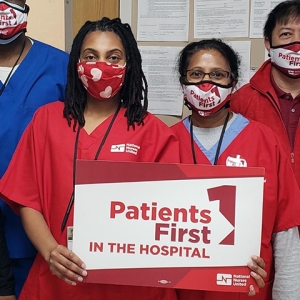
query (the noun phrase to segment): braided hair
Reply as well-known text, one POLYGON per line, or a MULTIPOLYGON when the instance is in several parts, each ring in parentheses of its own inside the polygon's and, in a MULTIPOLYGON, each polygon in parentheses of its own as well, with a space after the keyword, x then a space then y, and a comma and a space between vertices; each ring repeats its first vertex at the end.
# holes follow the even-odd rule
POLYGON ((137 46, 137 43, 130 28, 129 24, 123 23, 119 18, 111 19, 105 17, 98 21, 87 21, 81 28, 75 37, 73 42, 69 60, 67 76, 67 82, 65 92, 65 101, 63 115, 67 120, 69 127, 74 119, 73 129, 75 130, 77 123, 82 127, 85 125, 84 112, 87 99, 87 92, 80 80, 77 71, 77 66, 80 56, 81 47, 85 38, 88 33, 96 31, 108 32, 113 32, 120 37, 126 53, 126 67, 125 80, 122 88, 120 92, 123 105, 126 109, 125 116, 127 118, 128 130, 131 125, 135 129, 135 123, 139 125, 143 124, 143 120, 147 113, 148 103, 148 87, 145 75, 142 69, 142 62, 141 55, 137 46))

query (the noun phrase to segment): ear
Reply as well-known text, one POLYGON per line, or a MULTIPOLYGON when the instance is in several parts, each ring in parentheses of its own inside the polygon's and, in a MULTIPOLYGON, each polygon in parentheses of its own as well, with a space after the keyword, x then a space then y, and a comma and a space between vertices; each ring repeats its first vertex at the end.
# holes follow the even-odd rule
POLYGON ((269 54, 270 52, 270 50, 271 44, 268 38, 266 36, 264 40, 265 47, 268 52, 269 54))
POLYGON ((183 95, 184 93, 183 84, 181 83, 180 82, 181 92, 183 95))
POLYGON ((231 94, 233 92, 238 82, 238 80, 236 79, 232 81, 232 87, 231 94))
MULTIPOLYGON (((30 10, 30 8, 26 3, 25 5, 25 11, 27 14, 27 16, 30 10)), ((25 2, 26 2, 26 1, 25 0, 25 2)))

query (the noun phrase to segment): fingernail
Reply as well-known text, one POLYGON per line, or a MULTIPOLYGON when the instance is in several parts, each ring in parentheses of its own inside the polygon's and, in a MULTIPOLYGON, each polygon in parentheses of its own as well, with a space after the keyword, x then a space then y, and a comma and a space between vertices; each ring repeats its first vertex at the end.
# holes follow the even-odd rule
POLYGON ((252 255, 252 257, 255 261, 258 257, 256 255, 252 255))
POLYGON ((87 266, 83 263, 82 262, 81 268, 85 269, 86 267, 87 266))
MULTIPOLYGON (((252 273, 250 273, 252 277, 255 277, 256 275, 256 273, 252 271, 250 272, 252 273)), ((251 286, 250 285, 250 287, 251 287, 251 286)), ((252 287, 253 287, 253 286, 252 285, 252 287)))
POLYGON ((87 276, 87 271, 83 271, 82 274, 82 276, 87 276))
POLYGON ((254 289, 253 285, 250 285, 250 290, 253 291, 254 291, 254 289))
POLYGON ((72 286, 76 286, 76 282, 72 282, 72 286))
POLYGON ((83 278, 82 277, 78 277, 77 281, 78 280, 80 282, 84 281, 83 280, 83 278))

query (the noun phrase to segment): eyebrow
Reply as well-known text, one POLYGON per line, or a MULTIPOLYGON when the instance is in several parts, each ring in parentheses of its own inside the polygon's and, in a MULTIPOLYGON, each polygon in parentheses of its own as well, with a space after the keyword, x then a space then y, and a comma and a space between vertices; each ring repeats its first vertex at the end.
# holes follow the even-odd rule
POLYGON ((278 31, 283 30, 295 30, 290 27, 282 27, 278 29, 280 30, 278 31))
POLYGON ((123 54, 122 50, 118 48, 115 48, 107 52, 112 52, 110 53, 117 51, 121 52, 123 54))
POLYGON ((86 48, 82 50, 84 51, 82 52, 88 51, 97 52, 95 49, 91 48, 86 48))
POLYGON ((12 4, 17 4, 15 5, 21 4, 25 5, 25 1, 23 0, 19 0, 11 1, 7 0, 9 1, 5 0, 8 2, 12 4))
MULTIPOLYGON (((90 52, 98 53, 98 51, 96 49, 92 48, 87 48, 83 50, 83 53, 87 51, 92 51, 90 52)), ((118 49, 119 48, 116 48, 112 49, 106 52, 108 53, 112 53, 117 51, 123 54, 122 50, 118 49)))
MULTIPOLYGON (((213 67, 211 72, 216 71, 223 71, 230 72, 222 68, 218 67, 215 68, 214 69, 213 67)), ((194 67, 190 69, 186 70, 188 71, 195 70, 201 70, 202 72, 203 68, 198 66, 199 67, 194 67)))

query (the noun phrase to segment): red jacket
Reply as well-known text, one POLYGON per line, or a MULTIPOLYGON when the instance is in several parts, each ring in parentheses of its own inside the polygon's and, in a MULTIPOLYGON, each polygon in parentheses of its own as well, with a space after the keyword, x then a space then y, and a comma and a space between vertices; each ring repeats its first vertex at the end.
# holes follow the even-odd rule
POLYGON ((251 79, 249 84, 246 84, 232 95, 230 106, 233 111, 241 114, 250 119, 252 119, 262 123, 270 127, 277 135, 282 143, 284 150, 291 159, 290 159, 299 187, 300 185, 300 133, 299 124, 298 126, 295 139, 294 149, 291 149, 286 129, 281 115, 279 101, 271 82, 271 65, 270 60, 265 62, 251 79))

